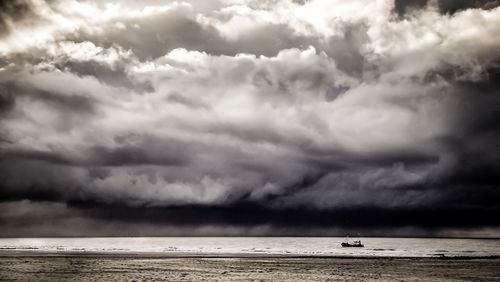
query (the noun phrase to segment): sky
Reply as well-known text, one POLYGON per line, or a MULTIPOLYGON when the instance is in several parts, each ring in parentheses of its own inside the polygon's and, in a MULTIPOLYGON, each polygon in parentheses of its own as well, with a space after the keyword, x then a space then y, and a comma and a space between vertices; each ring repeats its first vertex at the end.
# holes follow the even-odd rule
POLYGON ((189 1, 6 0, 0 2, 0 236, 342 236, 348 233, 364 236, 443 236, 500 237, 500 9, 500 1, 404 0, 227 0, 189 1))

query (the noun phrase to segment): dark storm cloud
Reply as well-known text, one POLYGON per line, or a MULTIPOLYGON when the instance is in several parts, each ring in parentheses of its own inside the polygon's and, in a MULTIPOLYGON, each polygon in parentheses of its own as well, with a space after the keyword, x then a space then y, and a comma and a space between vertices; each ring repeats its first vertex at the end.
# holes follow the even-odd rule
POLYGON ((439 0, 438 3, 441 12, 444 13, 451 13, 451 14, 468 9, 472 8, 487 9, 492 9, 500 6, 500 1, 496 0, 474 0, 470 1, 466 0, 439 0))
MULTIPOLYGON (((444 14, 454 14, 454 13, 469 9, 483 9, 487 10, 496 8, 496 7, 500 6, 500 1, 496 0, 438 0, 437 3, 440 12, 444 14)), ((432 1, 426 0, 395 0, 395 10, 398 15, 401 16, 413 10, 421 9, 427 6, 432 1)))
POLYGON ((312 44, 319 45, 317 38, 295 34, 293 30, 284 24, 272 24, 261 27, 258 26, 237 40, 229 40, 222 35, 213 26, 205 26, 196 19, 196 15, 191 6, 183 5, 175 5, 173 9, 143 18, 123 18, 122 25, 109 24, 105 26, 105 36, 83 28, 74 34, 68 35, 67 40, 79 42, 88 40, 102 46, 110 46, 117 44, 131 50, 141 58, 157 58, 176 48, 184 48, 190 50, 196 50, 218 55, 222 54, 233 55, 240 53, 246 53, 270 56, 274 56, 281 50, 299 46, 306 47, 312 44), (134 36, 127 36, 127 32, 134 31, 134 36))
POLYGON ((168 95, 167 99, 169 102, 176 103, 183 105, 190 108, 199 109, 207 109, 210 107, 209 106, 199 101, 198 100, 183 96, 177 93, 173 92, 168 95))
POLYGON ((235 225, 246 226, 269 225, 279 227, 301 226, 310 227, 318 227, 338 226, 364 228, 386 226, 399 227, 406 226, 441 227, 462 227, 497 226, 500 222, 494 215, 499 209, 407 209, 399 209, 397 213, 392 210, 373 208, 322 210, 324 211, 303 209, 275 210, 259 206, 248 205, 232 206, 221 208, 211 208, 191 206, 164 209, 156 208, 124 208, 109 206, 103 207, 73 203, 69 205, 79 207, 88 213, 95 213, 93 217, 110 220, 123 220, 122 214, 130 215, 126 220, 135 221, 143 221, 147 219, 153 222, 192 226, 202 224, 221 225, 235 225))
POLYGON ((62 70, 66 69, 73 73, 77 74, 81 76, 92 76, 94 77, 103 83, 116 87, 122 87, 126 88, 131 89, 139 93, 148 92, 152 92, 153 89, 150 83, 142 83, 132 79, 126 75, 126 71, 123 67, 119 67, 112 69, 99 63, 95 62, 73 62, 68 60, 68 61, 56 65, 56 67, 62 70))
POLYGON ((74 112, 78 112, 82 114, 88 114, 92 113, 94 109, 94 103, 96 102, 87 96, 83 95, 60 95, 57 93, 35 89, 27 89, 25 90, 21 88, 15 87, 10 91, 16 92, 17 97, 27 96, 29 99, 33 99, 40 100, 52 106, 53 107, 61 109, 61 110, 69 113, 74 112))
POLYGON ((488 237, 494 236, 499 222, 493 214, 499 210, 474 209, 462 210, 425 209, 421 210, 399 210, 397 214, 393 211, 370 208, 353 210, 345 209, 324 211, 310 210, 270 210, 261 206, 243 205, 220 208, 211 208, 195 206, 188 206, 173 208, 138 207, 134 208, 109 205, 98 205, 87 203, 77 203, 63 204, 47 202, 31 202, 30 201, 0 202, 0 222, 8 228, 1 230, 0 236, 114 236, 118 235, 139 236, 154 236, 169 235, 174 236, 193 235, 216 236, 221 235, 244 236, 284 236, 296 235, 321 236, 343 236, 348 233, 366 236, 384 236, 388 234, 397 234, 401 236, 458 236, 454 230, 461 229, 463 234, 469 234, 480 227, 483 232, 475 232, 480 236, 488 237), (75 225, 74 229, 63 228, 68 224, 75 225), (412 228, 408 226, 421 226, 424 228, 412 228), (129 215, 125 220, 123 214, 129 215), (52 219, 48 224, 46 218, 52 219))
MULTIPOLYGON (((163 234, 232 235, 301 235, 340 235, 345 231, 361 230, 378 235, 397 234, 406 227, 426 235, 464 228, 471 231, 497 227, 500 151, 496 145, 500 139, 499 51, 500 12, 495 1, 450 2, 404 1, 313 1, 238 1, 191 3, 149 1, 146 5, 128 1, 115 6, 89 1, 37 2, 39 22, 8 31, 0 42, 0 208, 9 212, 0 218, 4 237, 11 234, 48 235, 159 235, 163 234), (54 219, 52 227, 42 227, 40 216, 54 219), (71 223, 82 226, 68 233, 61 227, 71 223)), ((13 11, 1 18, 10 23, 23 16, 13 11)))
POLYGON ((319 44, 313 45, 320 50, 324 50, 329 56, 334 59, 339 69, 344 71, 349 74, 355 76, 361 76, 365 67, 368 64, 363 56, 361 49, 364 44, 368 41, 367 34, 367 27, 363 25, 353 26, 347 27, 345 33, 341 36, 333 36, 329 38, 324 47, 319 44))
POLYGON ((26 0, 6 0, 0 2, 0 38, 4 36, 12 30, 18 22, 24 19, 34 17, 36 16, 30 4, 30 1, 26 0))
MULTIPOLYGON (((61 155, 56 152, 18 151, 10 151, 2 155, 2 160, 14 160, 18 159, 25 160, 37 160, 62 165, 87 166, 121 166, 147 164, 152 165, 161 165, 165 166, 174 165, 181 165, 187 162, 187 155, 181 151, 182 146, 173 146, 172 141, 163 140, 164 144, 155 147, 148 147, 148 151, 141 146, 125 146, 117 148, 92 147, 86 152, 84 157, 78 157, 61 155)), ((146 144, 139 144, 144 146, 146 144)))
POLYGON ((4 87, 0 87, 0 114, 2 114, 8 112, 13 109, 15 100, 14 96, 11 91, 8 87, 2 86, 4 87))
POLYGON ((401 16, 405 15, 406 13, 416 9, 420 9, 424 8, 427 4, 428 0, 395 0, 395 10, 398 15, 401 16))
MULTIPOLYGON (((494 64, 493 66, 486 69, 484 79, 479 81, 461 81, 455 84, 455 90, 460 96, 460 104, 456 107, 461 113, 460 118, 456 120, 456 125, 457 133, 456 138, 450 140, 450 148, 456 151, 457 161, 457 167, 455 172, 448 177, 447 181, 456 186, 475 187, 474 189, 480 189, 495 190, 500 183, 498 175, 500 175, 500 154, 496 147, 500 138, 500 126, 498 122, 500 118, 500 73, 498 65, 494 64)), ((498 199, 498 195, 494 197, 484 199, 498 199)), ((481 192, 477 195, 487 194, 481 192)))
POLYGON ((284 24, 269 24, 261 27, 257 26, 236 40, 226 38, 212 26, 204 26, 193 18, 192 12, 186 14, 182 10, 164 13, 157 16, 140 19, 124 20, 125 28, 112 25, 107 26, 105 36, 97 35, 83 30, 68 36, 68 40, 77 42, 86 41, 92 41, 99 45, 108 47, 117 44, 131 50, 141 59, 152 58, 157 58, 177 48, 184 48, 188 50, 195 50, 217 55, 228 55, 232 56, 242 53, 270 56, 274 56, 282 50, 292 48, 314 46, 319 49, 324 50, 335 57, 339 57, 340 65, 349 70, 359 68, 359 56, 356 52, 356 48, 349 48, 357 34, 349 35, 348 41, 331 39, 327 46, 315 36, 297 34, 288 26, 284 24), (130 29, 136 34, 133 38, 126 35, 130 29), (348 62, 350 56, 358 61, 348 62))

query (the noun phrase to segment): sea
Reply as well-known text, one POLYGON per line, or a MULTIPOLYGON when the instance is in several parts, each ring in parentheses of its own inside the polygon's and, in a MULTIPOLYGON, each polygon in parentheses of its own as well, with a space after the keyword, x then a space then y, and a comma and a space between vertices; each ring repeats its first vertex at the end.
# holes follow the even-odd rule
POLYGON ((84 237, 86 238, 0 238, 0 252, 79 253, 107 253, 111 254, 130 253, 149 253, 160 254, 224 255, 284 255, 307 256, 366 257, 500 257, 500 239, 460 239, 438 238, 354 238, 350 240, 359 239, 364 243, 364 248, 349 248, 341 247, 341 243, 347 238, 331 237, 116 237, 94 238, 84 237))

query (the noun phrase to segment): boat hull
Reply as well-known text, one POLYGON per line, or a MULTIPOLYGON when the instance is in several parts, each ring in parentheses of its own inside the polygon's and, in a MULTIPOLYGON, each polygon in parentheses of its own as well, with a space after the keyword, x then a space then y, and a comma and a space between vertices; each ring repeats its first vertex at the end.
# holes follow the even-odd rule
POLYGON ((364 245, 362 244, 356 244, 342 243, 341 246, 344 247, 364 247, 364 245))

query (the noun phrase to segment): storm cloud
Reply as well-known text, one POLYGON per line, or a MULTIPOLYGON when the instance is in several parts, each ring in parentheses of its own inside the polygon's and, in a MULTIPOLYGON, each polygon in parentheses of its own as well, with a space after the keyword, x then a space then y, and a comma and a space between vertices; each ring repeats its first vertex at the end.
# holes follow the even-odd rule
POLYGON ((159 1, 106 3, 101 1, 6 1, 0 13, 0 206, 0 236, 111 235, 342 235, 346 232, 362 232, 367 235, 424 235, 497 236, 500 192, 500 50, 500 3, 496 1, 328 1, 322 0, 300 1, 159 1), (68 223, 80 226, 71 232, 63 229, 68 223))

